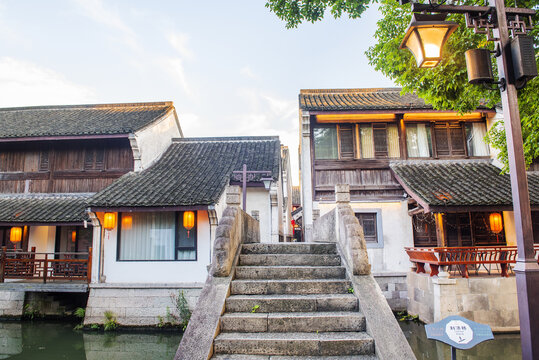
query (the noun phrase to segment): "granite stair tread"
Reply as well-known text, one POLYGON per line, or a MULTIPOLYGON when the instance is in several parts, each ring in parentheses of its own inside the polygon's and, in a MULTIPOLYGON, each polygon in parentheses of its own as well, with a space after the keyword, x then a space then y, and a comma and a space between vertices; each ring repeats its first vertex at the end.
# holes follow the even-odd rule
POLYGON ((362 355, 340 356, 275 356, 255 355, 233 354, 220 354, 212 356, 212 360, 377 360, 376 356, 372 355, 362 355))

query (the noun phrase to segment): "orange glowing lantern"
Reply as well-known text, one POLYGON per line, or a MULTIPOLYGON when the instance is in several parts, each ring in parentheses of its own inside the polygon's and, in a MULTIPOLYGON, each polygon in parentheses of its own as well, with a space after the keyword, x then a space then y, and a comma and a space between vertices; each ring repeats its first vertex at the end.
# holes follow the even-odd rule
POLYGON ((116 225, 116 213, 110 213, 108 212, 104 214, 104 222, 103 227, 107 230, 112 230, 116 225))
POLYGON ((10 240, 12 243, 16 243, 21 241, 22 239, 22 228, 20 227, 12 227, 10 231, 10 240))
POLYGON ((503 226, 502 217, 500 213, 491 213, 489 216, 490 227, 491 231, 497 234, 501 232, 503 230, 503 226))
POLYGON ((132 220, 133 220, 131 215, 122 215, 122 229, 126 229, 127 230, 132 228, 132 220))
POLYGON ((71 234, 71 240, 74 244, 76 241, 77 234, 76 230, 73 230, 71 234))
POLYGON ((189 238, 189 233, 192 228, 194 227, 195 221, 195 215, 193 211, 185 211, 183 217, 183 225, 187 231, 187 234, 189 238))

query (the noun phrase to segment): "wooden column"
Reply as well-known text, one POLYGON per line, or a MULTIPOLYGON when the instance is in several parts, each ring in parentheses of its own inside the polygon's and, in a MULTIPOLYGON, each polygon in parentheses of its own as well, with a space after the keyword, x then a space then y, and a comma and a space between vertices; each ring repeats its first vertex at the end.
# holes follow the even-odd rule
POLYGON ((399 138, 400 154, 402 159, 406 159, 408 158, 407 149, 407 144, 405 123, 404 122, 403 116, 402 114, 397 117, 399 121, 399 138))
POLYGON ((444 247, 446 246, 445 235, 445 230, 443 218, 443 214, 441 213, 434 213, 436 229, 437 241, 437 246, 440 247, 444 247))

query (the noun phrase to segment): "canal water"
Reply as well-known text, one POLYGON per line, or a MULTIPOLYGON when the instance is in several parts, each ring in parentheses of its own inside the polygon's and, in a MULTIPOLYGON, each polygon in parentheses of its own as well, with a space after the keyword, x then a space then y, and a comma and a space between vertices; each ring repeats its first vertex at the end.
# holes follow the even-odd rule
POLYGON ((0 359, 7 359, 20 360, 24 359, 55 360, 60 359, 79 360, 105 360, 109 359, 122 360, 173 359, 182 336, 176 332, 162 331, 156 332, 148 331, 144 332, 134 331, 124 332, 120 331, 112 332, 85 332, 72 330, 77 323, 42 321, 32 322, 0 322, 0 359))
MULTIPOLYGON (((457 359, 476 360, 491 360, 495 359, 514 360, 521 360, 521 347, 519 334, 505 334, 501 335, 495 334, 494 340, 484 342, 469 350, 457 350, 457 359)), ((447 360, 451 359, 450 348, 448 345, 432 340, 427 339, 424 327, 424 324, 411 322, 400 322, 400 325, 418 360, 430 359, 435 360, 447 360)))

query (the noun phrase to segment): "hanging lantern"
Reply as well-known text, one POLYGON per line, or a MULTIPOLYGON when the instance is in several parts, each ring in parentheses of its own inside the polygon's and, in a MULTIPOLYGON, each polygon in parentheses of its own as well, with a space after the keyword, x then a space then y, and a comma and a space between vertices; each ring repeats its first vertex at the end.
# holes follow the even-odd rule
POLYGON ((188 237, 189 237, 189 233, 192 228, 194 227, 195 221, 195 215, 193 211, 185 211, 183 217, 183 225, 187 232, 188 237))
POLYGON ((128 230, 132 228, 132 216, 130 215, 122 215, 122 219, 121 223, 122 227, 122 230, 128 230))
POLYGON ((106 230, 112 230, 116 225, 116 213, 115 213, 108 212, 104 214, 104 222, 103 226, 105 229, 106 230))
POLYGON ((16 243, 21 241, 22 239, 22 228, 20 227, 12 227, 10 231, 10 240, 12 243, 16 243))
POLYGON ((447 14, 422 14, 414 13, 410 24, 403 40, 399 48, 400 49, 408 48, 415 57, 418 67, 423 68, 431 68, 437 66, 441 60, 442 56, 442 50, 443 46, 449 37, 457 28, 458 24, 454 22, 444 21, 447 14))
POLYGON ((489 216, 490 228, 492 232, 497 234, 501 232, 503 229, 503 224, 502 217, 500 213, 491 213, 489 216))
POLYGON ((73 230, 71 234, 71 240, 74 244, 76 241, 77 234, 76 230, 73 230))

